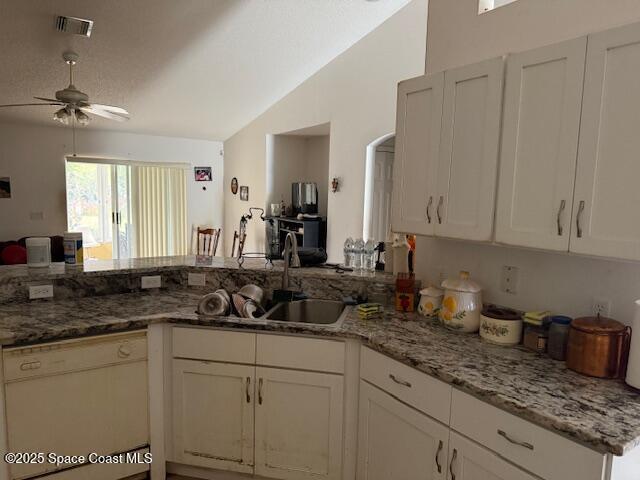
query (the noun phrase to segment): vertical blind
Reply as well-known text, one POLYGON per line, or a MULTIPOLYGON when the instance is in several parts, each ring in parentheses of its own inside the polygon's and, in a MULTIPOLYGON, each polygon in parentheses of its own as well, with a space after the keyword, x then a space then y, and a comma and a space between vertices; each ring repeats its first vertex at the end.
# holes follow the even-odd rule
POLYGON ((186 174, 183 168, 152 166, 131 165, 132 212, 134 231, 134 240, 137 257, 150 257, 187 254, 187 222, 186 199, 186 174))

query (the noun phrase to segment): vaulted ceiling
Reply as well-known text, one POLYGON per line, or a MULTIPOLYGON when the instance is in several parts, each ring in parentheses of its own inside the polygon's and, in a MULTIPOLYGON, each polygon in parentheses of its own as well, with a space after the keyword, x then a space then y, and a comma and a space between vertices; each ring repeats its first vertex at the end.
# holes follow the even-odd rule
MULTIPOLYGON (((125 107, 133 118, 124 124, 96 118, 88 128, 116 129, 149 134, 225 140, 405 5, 409 0, 6 0, 0 0, 0 104, 30 102, 33 96, 51 97, 68 84, 68 70, 60 55, 69 48, 80 54, 75 76, 75 85, 89 95, 91 101, 125 107), (91 19, 95 22, 91 37, 87 38, 56 32, 53 21, 58 14, 91 19)), ((0 108, 0 121, 20 121, 55 124, 51 118, 55 107, 0 108)))

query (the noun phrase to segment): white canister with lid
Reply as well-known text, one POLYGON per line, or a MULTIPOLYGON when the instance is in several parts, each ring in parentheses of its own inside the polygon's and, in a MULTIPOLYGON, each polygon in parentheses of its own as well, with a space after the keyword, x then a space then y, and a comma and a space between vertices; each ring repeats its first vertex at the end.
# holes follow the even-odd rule
POLYGON ((420 300, 418 310, 421 315, 428 317, 436 317, 441 307, 443 297, 444 293, 443 290, 437 287, 431 285, 426 288, 420 290, 420 300))
POLYGON ((46 267, 50 266, 51 260, 51 239, 48 237, 30 237, 25 240, 25 242, 27 253, 27 265, 30 267, 46 267))
POLYGON ((465 271, 461 271, 458 278, 444 280, 441 285, 445 291, 439 315, 441 322, 448 328, 465 333, 472 333, 479 331, 480 321, 480 316, 482 308, 481 289, 480 285, 469 278, 469 273, 465 271))

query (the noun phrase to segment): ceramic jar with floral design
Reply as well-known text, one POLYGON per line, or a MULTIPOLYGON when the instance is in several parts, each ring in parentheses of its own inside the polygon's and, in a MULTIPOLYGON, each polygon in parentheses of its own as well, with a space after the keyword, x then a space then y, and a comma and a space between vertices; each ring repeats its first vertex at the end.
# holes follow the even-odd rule
POLYGON ((443 297, 443 290, 434 286, 429 286, 420 291, 420 300, 418 308, 419 313, 428 318, 437 317, 440 309, 443 297))
POLYGON ((469 273, 465 271, 461 271, 458 278, 444 280, 441 286, 445 290, 441 308, 439 312, 439 319, 446 327, 459 332, 468 333, 478 332, 480 324, 480 314, 482 309, 481 288, 479 284, 469 278, 469 273))

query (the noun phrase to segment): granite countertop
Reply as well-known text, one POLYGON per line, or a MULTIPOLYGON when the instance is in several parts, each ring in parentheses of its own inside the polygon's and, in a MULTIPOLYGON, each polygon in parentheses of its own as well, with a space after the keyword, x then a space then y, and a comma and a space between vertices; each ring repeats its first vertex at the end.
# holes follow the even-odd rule
MULTIPOLYGON (((30 268, 26 265, 0 265, 0 284, 15 280, 34 281, 51 280, 61 278, 75 278, 83 276, 106 276, 127 273, 160 273, 164 271, 184 270, 205 272, 213 269, 279 272, 283 271, 283 260, 274 260, 272 264, 267 264, 264 259, 246 258, 240 266, 237 258, 227 257, 212 257, 210 265, 198 265, 195 256, 170 256, 165 257, 113 260, 94 260, 86 261, 82 266, 70 266, 63 263, 52 263, 50 267, 36 268, 30 268)), ((373 278, 376 282, 393 283, 396 279, 389 273, 377 272, 373 275, 366 277, 354 272, 336 272, 334 267, 304 267, 289 270, 291 277, 336 277, 373 278)))
POLYGON ((311 325, 300 327, 283 324, 270 324, 228 317, 215 318, 196 315, 195 309, 201 293, 189 290, 171 290, 164 292, 121 294, 72 300, 40 301, 0 305, 0 344, 18 345, 146 327, 149 323, 166 322, 220 327, 258 329, 359 339, 363 344, 437 378, 504 410, 601 452, 622 455, 640 445, 640 395, 616 380, 601 380, 582 376, 567 369, 562 362, 519 348, 507 348, 487 344, 476 335, 458 334, 447 330, 436 322, 423 320, 416 315, 386 312, 384 319, 363 321, 352 311, 340 328, 331 328, 311 325))

